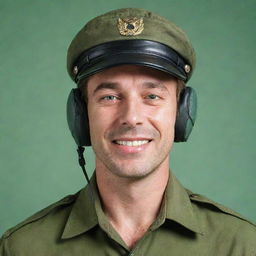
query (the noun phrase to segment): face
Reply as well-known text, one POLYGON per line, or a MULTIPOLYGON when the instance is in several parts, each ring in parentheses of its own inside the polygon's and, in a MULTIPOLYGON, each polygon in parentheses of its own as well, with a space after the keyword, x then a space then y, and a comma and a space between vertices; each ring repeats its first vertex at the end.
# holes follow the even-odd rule
POLYGON ((170 76, 160 71, 140 66, 127 65, 111 68, 96 74, 90 77, 87 84, 88 106, 88 113, 89 119, 91 140, 93 149, 96 155, 96 171, 103 170, 120 177, 133 178, 140 178, 146 176, 160 168, 169 168, 169 155, 174 139, 174 128, 176 116, 176 108, 177 104, 176 93, 177 82, 170 76))

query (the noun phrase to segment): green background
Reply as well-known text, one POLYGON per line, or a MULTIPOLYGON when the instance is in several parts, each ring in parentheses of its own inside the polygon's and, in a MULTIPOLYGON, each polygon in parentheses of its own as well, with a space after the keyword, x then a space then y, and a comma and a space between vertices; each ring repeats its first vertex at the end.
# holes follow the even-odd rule
MULTIPOLYGON (((86 183, 77 161, 76 148, 68 129, 65 115, 66 101, 69 91, 74 85, 66 73, 65 62, 67 48, 75 33, 90 19, 112 9, 127 7, 139 7, 151 10, 175 22, 186 31, 192 41, 197 53, 197 68, 189 84, 197 90, 199 101, 198 118, 189 142, 175 145, 171 157, 171 168, 184 185, 195 192, 203 194, 239 212, 251 220, 256 220, 256 181, 255 163, 256 155, 255 142, 256 118, 255 84, 256 78, 255 72, 256 62, 255 46, 256 0, 214 0, 165 0, 153 1, 139 0, 135 1, 107 0, 55 0, 14 0, 0 0, 0 159, 0 233, 42 208, 68 194, 75 192, 86 183)), ((91 149, 86 149, 87 169, 90 175, 94 168, 94 157, 91 149)))

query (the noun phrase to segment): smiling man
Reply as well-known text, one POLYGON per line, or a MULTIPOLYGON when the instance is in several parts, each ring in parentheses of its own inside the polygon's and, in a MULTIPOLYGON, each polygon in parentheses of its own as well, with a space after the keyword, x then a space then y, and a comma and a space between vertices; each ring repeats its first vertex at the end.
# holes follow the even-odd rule
POLYGON ((169 153, 174 137, 174 129, 176 114, 177 98, 176 100, 177 83, 176 79, 160 71, 140 66, 128 66, 124 65, 108 69, 94 75, 87 81, 88 109, 92 146, 96 155, 96 177, 99 190, 109 221, 130 249, 132 248, 154 221, 159 210, 169 174, 169 153), (166 116, 171 117, 166 121, 166 116))
POLYGON ((192 74, 195 64, 195 55, 193 47, 183 31, 171 22, 151 12, 140 9, 127 8, 113 11, 97 17, 86 24, 72 41, 68 51, 67 65, 70 76, 77 83, 77 88, 71 91, 67 105, 67 114, 69 127, 77 145, 81 165, 84 169, 84 160, 82 154, 84 146, 92 146, 96 156, 96 169, 88 185, 76 194, 65 198, 34 215, 5 233, 1 239, 0 256, 17 255, 35 256, 84 255, 133 255, 162 256, 167 255, 200 256, 251 256, 256 255, 256 226, 233 211, 202 196, 185 189, 170 171, 170 153, 174 141, 179 142, 187 140, 195 121, 196 111, 196 98, 195 91, 186 85, 192 74))
POLYGON ((96 169, 101 172, 100 177, 106 177, 109 172, 113 173, 113 177, 122 178, 138 178, 147 176, 158 169, 163 169, 165 173, 169 173, 169 154, 172 143, 174 139, 174 128, 176 116, 176 111, 177 101, 176 96, 177 84, 176 79, 160 71, 140 66, 120 66, 106 70, 92 76, 87 83, 88 89, 88 109, 92 146, 96 154, 96 169), (167 115, 170 119, 166 120, 167 115))

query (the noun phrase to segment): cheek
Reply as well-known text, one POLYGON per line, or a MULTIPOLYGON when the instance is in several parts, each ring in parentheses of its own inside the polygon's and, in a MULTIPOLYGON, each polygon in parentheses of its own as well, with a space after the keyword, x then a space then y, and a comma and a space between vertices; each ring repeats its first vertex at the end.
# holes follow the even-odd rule
POLYGON ((172 141, 173 141, 174 134, 174 130, 176 119, 176 105, 174 104, 168 104, 164 107, 162 107, 158 109, 151 113, 151 123, 158 132, 160 137, 160 138, 164 139, 165 142, 172 141))
POLYGON ((170 104, 168 104, 164 107, 162 107, 153 111, 151 114, 151 115, 155 121, 161 124, 164 124, 164 126, 168 125, 169 126, 174 126, 176 119, 176 105, 170 104))
POLYGON ((94 141, 98 140, 103 137, 105 133, 109 128, 111 124, 112 117, 111 116, 111 111, 106 110, 108 109, 103 109, 98 107, 94 104, 88 104, 88 114, 89 122, 91 137, 92 141, 94 141))
POLYGON ((90 134, 92 142, 93 143, 96 134, 98 134, 100 125, 101 127, 101 122, 100 124, 101 118, 98 118, 98 114, 96 110, 93 106, 92 104, 88 103, 88 116, 89 122, 90 134))

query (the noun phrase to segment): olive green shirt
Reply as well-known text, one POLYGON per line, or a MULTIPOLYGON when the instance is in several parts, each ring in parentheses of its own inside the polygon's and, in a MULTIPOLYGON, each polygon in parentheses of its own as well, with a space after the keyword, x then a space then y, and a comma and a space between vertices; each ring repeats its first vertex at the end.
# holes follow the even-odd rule
POLYGON ((180 256, 256 256, 256 227, 236 213, 202 196, 185 189, 171 173, 158 216, 147 232, 137 243, 131 251, 110 224, 102 209, 94 175, 91 182, 93 193, 93 197, 88 185, 75 195, 68 196, 58 202, 39 212, 5 233, 1 239, 0 246, 0 256, 76 256, 81 255, 98 256, 102 255, 117 256, 123 255, 152 256, 161 256, 165 255, 180 256))

